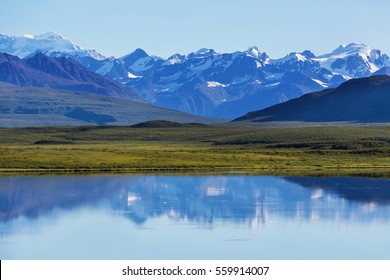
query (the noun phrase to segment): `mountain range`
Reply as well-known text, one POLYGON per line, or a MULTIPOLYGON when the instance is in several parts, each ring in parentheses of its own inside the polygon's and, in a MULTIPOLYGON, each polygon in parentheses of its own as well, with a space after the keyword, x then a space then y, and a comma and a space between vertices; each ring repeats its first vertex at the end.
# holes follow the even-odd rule
POLYGON ((36 56, 37 52, 42 53, 57 59, 70 58, 80 63, 91 71, 116 81, 148 102, 159 106, 199 115, 232 119, 243 115, 250 111, 258 110, 296 98, 308 93, 336 87, 349 80, 389 72, 390 60, 386 54, 365 44, 354 44, 342 45, 330 53, 317 56, 308 50, 301 52, 293 52, 281 58, 270 58, 267 54, 256 47, 251 47, 246 50, 232 53, 219 53, 211 49, 203 49, 186 55, 175 54, 165 59, 160 57, 150 55, 141 49, 119 58, 111 57, 107 58, 95 50, 85 50, 57 33, 49 33, 36 36, 26 35, 19 37, 0 36, 0 51, 26 59, 36 56))
POLYGON ((237 123, 244 122, 253 122, 257 123, 272 122, 338 122, 361 123, 390 123, 390 76, 379 75, 366 78, 352 79, 333 89, 328 89, 321 92, 307 94, 299 98, 258 111, 253 111, 233 121, 237 123))

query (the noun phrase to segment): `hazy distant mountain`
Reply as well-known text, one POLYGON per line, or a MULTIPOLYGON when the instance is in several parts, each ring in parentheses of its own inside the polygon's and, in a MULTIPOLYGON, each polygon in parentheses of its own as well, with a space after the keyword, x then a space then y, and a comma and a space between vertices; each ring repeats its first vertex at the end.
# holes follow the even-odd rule
POLYGON ((336 87, 350 79, 366 77, 390 65, 390 58, 380 51, 364 44, 354 44, 342 45, 330 53, 317 56, 308 50, 301 52, 293 52, 282 58, 271 58, 263 51, 254 46, 244 51, 239 51, 232 53, 219 53, 211 49, 203 49, 187 55, 174 54, 166 59, 149 55, 142 48, 120 58, 111 57, 107 58, 93 50, 85 50, 55 32, 42 35, 16 37, 0 36, 0 51, 23 57, 27 57, 40 51, 51 56, 59 57, 63 56, 73 58, 92 71, 112 79, 135 91, 145 99, 157 105, 200 115, 230 118, 234 118, 251 111, 261 109, 296 98, 308 93, 336 87))
POLYGON ((0 82, 0 127, 18 127, 41 126, 84 125, 90 124, 105 125, 129 125, 150 120, 165 120, 179 122, 189 122, 212 123, 218 121, 215 120, 158 107, 143 103, 109 97, 96 94, 77 91, 68 91, 34 87, 18 87, 13 85, 0 82))
POLYGON ((120 84, 92 72, 74 60, 62 57, 58 58, 49 57, 41 53, 36 54, 30 58, 20 59, 18 57, 2 53, 0 53, 0 81, 9 83, 20 86, 41 87, 45 87, 57 89, 75 90, 79 91, 96 93, 128 100, 142 101, 142 99, 131 90, 124 87, 120 84))
POLYGON ((390 76, 373 76, 367 78, 353 79, 343 84, 336 88, 305 95, 299 98, 258 111, 251 112, 233 121, 258 122, 285 121, 318 122, 344 122, 375 123, 390 122, 390 76))

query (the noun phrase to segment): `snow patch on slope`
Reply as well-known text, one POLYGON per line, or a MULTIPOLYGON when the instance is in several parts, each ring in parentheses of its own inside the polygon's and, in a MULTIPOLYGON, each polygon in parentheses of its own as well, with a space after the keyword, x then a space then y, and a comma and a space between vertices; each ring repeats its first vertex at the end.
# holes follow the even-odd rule
POLYGON ((224 88, 228 86, 227 85, 219 83, 220 82, 212 81, 208 81, 207 84, 207 86, 211 88, 222 87, 224 88))

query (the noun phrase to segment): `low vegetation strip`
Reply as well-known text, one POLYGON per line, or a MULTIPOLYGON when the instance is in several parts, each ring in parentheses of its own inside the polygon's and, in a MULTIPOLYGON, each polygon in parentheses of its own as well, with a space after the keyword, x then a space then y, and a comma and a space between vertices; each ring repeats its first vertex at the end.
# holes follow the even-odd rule
POLYGON ((77 127, 51 127, 0 129, 0 172, 7 173, 68 173, 84 173, 97 172, 101 173, 176 172, 244 172, 279 175, 367 175, 390 174, 390 127, 342 127, 288 128, 254 128, 232 127, 189 124, 185 125, 171 124, 164 122, 156 122, 129 127, 101 127, 97 126, 77 127))

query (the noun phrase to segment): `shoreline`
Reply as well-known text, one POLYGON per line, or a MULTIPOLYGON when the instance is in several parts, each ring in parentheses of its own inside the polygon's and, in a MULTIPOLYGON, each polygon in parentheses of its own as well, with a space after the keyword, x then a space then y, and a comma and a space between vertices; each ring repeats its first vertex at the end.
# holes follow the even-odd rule
POLYGON ((300 177, 361 177, 384 178, 390 178, 390 166, 382 166, 380 167, 357 167, 337 168, 333 167, 322 169, 317 168, 307 169, 298 168, 294 169, 280 169, 260 168, 256 169, 250 168, 225 168, 221 167, 211 168, 165 168, 161 167, 139 168, 116 168, 92 169, 88 168, 68 169, 20 169, 16 168, 8 169, 0 169, 0 176, 49 176, 56 175, 73 176, 96 175, 100 176, 121 175, 137 176, 142 175, 151 175, 162 176, 166 175, 183 176, 192 176, 196 175, 203 176, 265 176, 285 177, 287 176, 300 177))

